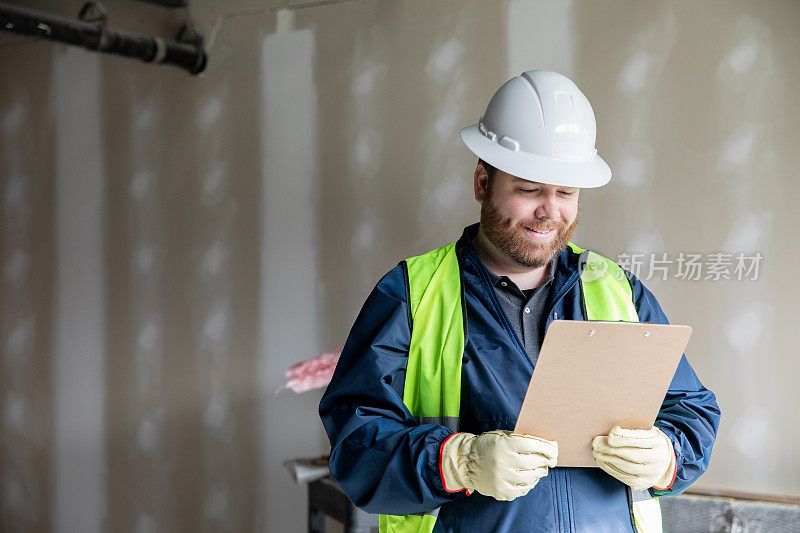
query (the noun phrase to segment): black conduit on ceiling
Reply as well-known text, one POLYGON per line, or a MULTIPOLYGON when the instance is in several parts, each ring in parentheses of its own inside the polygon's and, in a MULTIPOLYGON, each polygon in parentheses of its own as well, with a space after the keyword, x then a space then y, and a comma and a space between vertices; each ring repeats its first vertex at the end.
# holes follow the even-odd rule
POLYGON ((90 50, 139 59, 146 62, 175 65, 197 75, 206 68, 207 57, 202 47, 202 40, 195 32, 195 37, 187 42, 180 42, 181 36, 193 33, 193 29, 187 25, 179 36, 179 41, 166 41, 160 37, 136 32, 111 30, 106 27, 104 15, 95 22, 86 22, 0 3, 0 29, 4 32, 79 46, 90 50))

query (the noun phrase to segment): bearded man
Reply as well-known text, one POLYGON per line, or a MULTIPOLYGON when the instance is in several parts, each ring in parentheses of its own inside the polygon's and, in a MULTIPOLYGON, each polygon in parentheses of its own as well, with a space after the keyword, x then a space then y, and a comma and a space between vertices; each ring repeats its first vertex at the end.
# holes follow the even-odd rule
MULTIPOLYGON (((558 467, 558 443, 538 436, 512 433, 548 326, 554 320, 586 320, 586 302, 581 283, 587 252, 570 242, 578 221, 580 188, 604 186, 612 174, 595 149, 595 118, 587 99, 569 79, 552 71, 528 71, 504 84, 493 97, 479 123, 462 129, 461 138, 479 158, 473 177, 475 199, 481 204, 480 222, 465 228, 459 241, 401 262, 381 279, 365 303, 351 331, 332 380, 320 404, 320 414, 331 442, 330 472, 355 505, 379 515, 381 532, 477 531, 494 532, 550 532, 661 531, 658 497, 682 493, 706 470, 721 415, 714 394, 703 386, 683 355, 653 427, 645 431, 617 427, 591 441, 598 468, 558 467)), ((654 295, 629 271, 621 279, 603 278, 601 283, 617 284, 615 293, 626 295, 621 302, 640 322, 668 323, 654 295)))

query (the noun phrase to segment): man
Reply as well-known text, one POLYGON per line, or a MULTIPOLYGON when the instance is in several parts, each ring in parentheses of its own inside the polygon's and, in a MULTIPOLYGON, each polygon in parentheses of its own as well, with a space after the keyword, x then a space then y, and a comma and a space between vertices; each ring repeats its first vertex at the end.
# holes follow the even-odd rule
MULTIPOLYGON (((381 513, 381 531, 555 531, 660 531, 660 511, 655 496, 680 494, 706 470, 721 415, 714 395, 703 386, 683 355, 653 428, 644 431, 617 427, 591 441, 598 468, 558 468, 558 443, 537 436, 512 433, 548 324, 555 319, 582 320, 605 303, 583 290, 592 281, 583 274, 588 252, 569 242, 578 221, 580 188, 602 186, 611 179, 610 169, 595 152, 595 118, 587 99, 567 77, 551 71, 528 71, 506 83, 495 93, 479 123, 462 129, 461 138, 480 159, 474 172, 474 194, 481 207, 480 223, 467 227, 457 242, 400 263, 379 281, 356 320, 319 409, 332 445, 329 467, 333 476, 355 504, 369 512, 381 513)), ((599 281, 606 287, 619 284, 603 294, 624 294, 599 319, 668 323, 656 299, 633 274, 627 271, 615 281, 610 275, 599 281)), ((611 270, 620 268, 605 258, 611 270)))

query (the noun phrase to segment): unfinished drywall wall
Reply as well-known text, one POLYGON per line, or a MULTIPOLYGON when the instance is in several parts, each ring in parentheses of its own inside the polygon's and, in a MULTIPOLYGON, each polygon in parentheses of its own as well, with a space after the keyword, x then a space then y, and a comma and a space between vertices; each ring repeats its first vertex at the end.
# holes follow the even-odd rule
POLYGON ((800 194, 796 176, 798 165, 796 122, 800 114, 800 98, 794 88, 800 80, 797 25, 800 21, 797 3, 774 4, 765 10, 751 4, 704 3, 701 10, 684 3, 588 5, 575 10, 574 29, 579 42, 576 69, 586 84, 602 130, 601 146, 616 174, 615 186, 585 195, 584 220, 603 220, 603 225, 585 224, 582 238, 608 252, 652 252, 660 262, 666 252, 668 278, 644 265, 640 274, 657 296, 672 321, 692 324, 695 332, 686 351, 702 380, 715 392, 724 415, 710 468, 697 484, 701 486, 791 494, 800 493, 800 466, 795 443, 800 436, 800 420, 789 395, 800 366, 792 331, 800 317, 791 301, 800 284, 790 270, 800 257, 792 230, 800 221, 793 206, 800 194), (699 280, 678 276, 680 254, 701 254, 704 268, 699 280), (748 258, 763 256, 757 276, 735 272, 739 255, 748 258), (719 277, 712 267, 718 258, 719 277))
MULTIPOLYGON (((210 68, 200 79, 176 70, 3 35, 0 41, 0 266, 2 270, 0 386, 0 529, 11 531, 304 531, 305 493, 280 466, 286 458, 324 454, 328 447, 315 412, 320 393, 276 393, 288 365, 339 345, 376 280, 400 260, 453 240, 479 215, 470 180, 476 159, 461 145, 457 129, 478 119, 494 90, 509 77, 529 68, 554 68, 573 78, 589 97, 598 119, 598 148, 615 172, 610 186, 584 192, 577 242, 623 260, 642 253, 639 273, 672 320, 695 326, 687 354, 703 382, 717 394, 724 418, 710 468, 698 486, 800 495, 800 464, 794 450, 800 428, 791 393, 799 363, 792 333, 799 316, 791 299, 799 283, 790 271, 798 253, 793 246, 800 161, 797 142, 800 4, 789 0, 765 4, 717 2, 403 1, 290 2, 193 2, 192 16, 206 34, 210 68), (679 254, 700 254, 707 269, 713 253, 731 253, 730 280, 677 275, 679 254), (757 279, 734 279, 735 253, 762 254, 757 279), (662 260, 651 274, 649 253, 662 260)), ((139 2, 106 1, 111 26, 172 35, 184 15, 139 2)), ((25 1, 25 5, 74 17, 82 2, 25 1)))

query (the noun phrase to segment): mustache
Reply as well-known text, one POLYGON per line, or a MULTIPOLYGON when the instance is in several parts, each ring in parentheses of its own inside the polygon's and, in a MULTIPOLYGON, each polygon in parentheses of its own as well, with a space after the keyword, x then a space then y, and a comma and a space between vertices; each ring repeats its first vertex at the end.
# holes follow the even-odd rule
POLYGON ((566 227, 566 223, 562 221, 563 222, 558 223, 548 222, 523 222, 519 223, 521 227, 526 228, 537 231, 546 231, 552 229, 561 229, 566 227))

